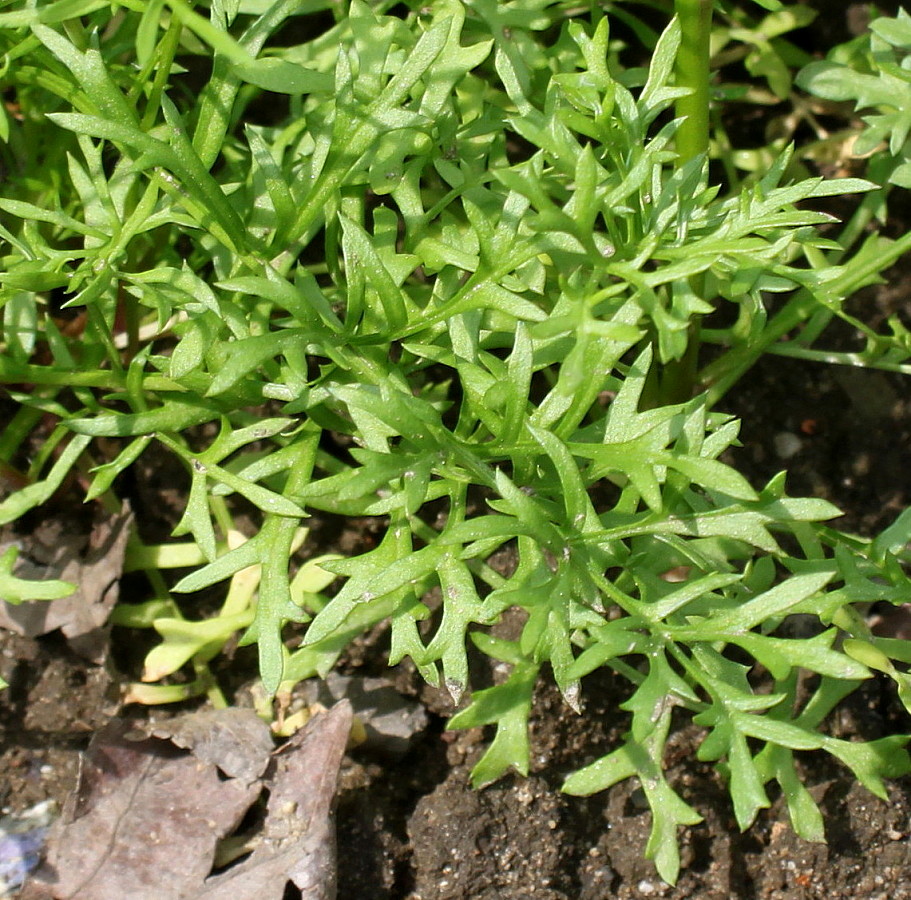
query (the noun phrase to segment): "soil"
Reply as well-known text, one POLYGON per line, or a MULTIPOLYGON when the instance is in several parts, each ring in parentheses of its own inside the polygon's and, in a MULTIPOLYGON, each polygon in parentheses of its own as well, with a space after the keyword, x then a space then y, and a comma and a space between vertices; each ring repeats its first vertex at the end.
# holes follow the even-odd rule
MULTIPOLYGON (((616 745, 629 720, 617 707, 626 697, 624 684, 601 672, 584 683, 585 708, 581 716, 570 710, 550 684, 538 687, 532 723, 532 771, 527 779, 512 775, 481 791, 471 790, 468 774, 490 736, 481 731, 447 732, 444 727, 454 708, 446 695, 424 685, 408 664, 385 671, 386 635, 378 630, 350 650, 341 665, 345 674, 387 675, 400 692, 425 708, 428 720, 403 756, 389 757, 369 749, 353 750, 342 771, 337 811, 340 900, 598 900, 636 898, 724 900, 803 900, 850 898, 909 900, 911 893, 911 776, 890 782, 888 801, 870 795, 841 765, 819 754, 801 758, 805 780, 825 816, 827 844, 807 843, 793 834, 780 796, 743 835, 738 829, 724 784, 712 768, 694 760, 700 729, 684 723, 673 734, 667 773, 669 780, 704 818, 703 823, 681 831, 682 873, 676 886, 665 885, 642 855, 650 828, 650 812, 632 780, 588 799, 560 794, 563 777, 616 745)), ((826 497, 846 511, 841 528, 871 535, 911 503, 907 458, 911 425, 907 383, 898 376, 829 368, 768 356, 721 406, 743 418, 742 443, 732 459, 758 486, 783 467, 789 468, 789 494, 826 497)), ((11 685, 0 697, 0 804, 3 812, 20 812, 49 797, 60 805, 74 784, 79 755, 94 732, 115 713, 144 716, 144 707, 119 708, 120 689, 131 674, 129 661, 120 657, 95 666, 73 653, 58 632, 33 640, 0 631, 0 673, 11 685)), ((911 722, 888 682, 875 680, 851 697, 828 727, 838 737, 867 739, 911 730, 911 722)), ((134 491, 134 512, 147 540, 164 538, 183 502, 171 476, 156 474, 153 459, 134 491)), ((907 267, 857 299, 871 322, 897 310, 911 314, 911 270, 907 267)), ((336 547, 360 543, 378 523, 370 521, 340 523, 315 519, 310 524, 336 547)))

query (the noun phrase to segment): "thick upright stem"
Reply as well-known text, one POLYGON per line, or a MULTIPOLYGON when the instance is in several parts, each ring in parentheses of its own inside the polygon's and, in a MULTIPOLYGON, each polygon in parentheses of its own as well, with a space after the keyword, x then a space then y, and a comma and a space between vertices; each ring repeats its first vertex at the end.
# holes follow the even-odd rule
MULTIPOLYGON (((676 100, 676 115, 683 120, 676 134, 677 166, 681 167, 694 158, 707 155, 709 144, 709 85, 710 39, 712 22, 713 0, 676 0, 675 7, 681 27, 681 41, 676 64, 677 86, 688 88, 691 93, 676 100)), ((664 366, 658 377, 657 393, 660 403, 674 403, 686 401, 692 394, 697 375, 700 340, 700 324, 697 317, 690 323, 687 348, 683 357, 664 366)), ((693 280, 693 288, 701 294, 704 280, 700 277, 693 280)))
POLYGON ((681 27, 681 44, 678 52, 676 68, 678 86, 690 89, 691 93, 676 100, 676 115, 684 120, 676 134, 676 143, 680 166, 699 155, 707 153, 709 142, 709 115, 710 39, 712 22, 713 0, 676 0, 675 7, 681 27))

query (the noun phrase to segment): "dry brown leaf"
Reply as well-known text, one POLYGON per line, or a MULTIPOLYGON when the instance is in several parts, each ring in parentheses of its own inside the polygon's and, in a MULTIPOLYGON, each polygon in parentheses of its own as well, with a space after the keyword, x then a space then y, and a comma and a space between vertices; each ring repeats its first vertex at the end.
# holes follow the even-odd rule
POLYGON ((25 602, 15 605, 0 601, 0 627, 28 637, 35 637, 60 628, 75 652, 96 663, 102 663, 108 644, 106 623, 119 595, 119 582, 133 515, 125 507, 120 513, 106 515, 96 523, 86 545, 85 535, 72 533, 57 522, 47 522, 31 536, 29 555, 20 555, 13 573, 19 578, 41 580, 60 580, 77 585, 74 594, 59 600, 25 602))
POLYGON ((151 735, 127 721, 114 721, 95 736, 86 752, 77 787, 49 838, 46 860, 22 893, 24 900, 182 900, 229 897, 233 900, 281 900, 290 879, 302 890, 305 900, 332 900, 335 895, 334 827, 331 813, 338 771, 351 722, 350 704, 343 702, 315 718, 281 750, 271 755, 268 728, 251 710, 234 709, 192 714, 153 731, 151 735), (250 856, 220 874, 210 876, 218 843, 236 829, 265 786, 270 794, 262 832, 253 838, 250 856))
POLYGON ((261 777, 265 771, 274 747, 270 731, 259 717, 242 707, 216 710, 204 710, 156 724, 150 734, 155 737, 169 740, 177 746, 191 751, 198 759, 215 765, 229 778, 242 778, 251 782, 261 777))
POLYGON ((116 719, 94 736, 83 760, 76 789, 51 833, 46 861, 23 896, 59 900, 107 900, 114 898, 176 898, 193 895, 210 871, 217 842, 235 828, 258 795, 261 785, 235 779, 220 780, 217 767, 203 762, 166 741, 155 738, 137 738, 130 722, 116 719))
POLYGON ((351 726, 352 710, 346 699, 327 712, 317 715, 276 754, 270 779, 270 793, 266 820, 262 835, 251 857, 225 873, 207 880, 206 889, 198 895, 201 900, 229 897, 233 900, 282 900, 288 879, 301 891, 301 900, 333 900, 336 894, 335 831, 332 811, 338 772, 351 726))

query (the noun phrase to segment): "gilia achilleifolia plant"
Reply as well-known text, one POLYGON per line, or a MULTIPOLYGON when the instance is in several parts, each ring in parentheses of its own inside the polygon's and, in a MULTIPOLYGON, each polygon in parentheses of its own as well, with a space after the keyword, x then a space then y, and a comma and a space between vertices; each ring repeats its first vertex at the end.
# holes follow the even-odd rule
POLYGON ((829 737, 820 727, 829 711, 875 669, 888 675, 908 702, 905 644, 872 637, 855 604, 911 599, 902 564, 908 517, 874 541, 845 536, 821 524, 839 514, 825 500, 789 498, 782 474, 758 491, 719 457, 736 443, 738 423, 700 397, 669 403, 649 388, 650 372, 682 360, 698 338, 697 318, 731 305, 730 327, 712 332, 736 376, 755 346, 768 346, 767 295, 798 295, 805 315, 837 302, 844 271, 819 260, 838 246, 817 231, 830 217, 812 209, 814 198, 871 190, 864 179, 786 181, 788 153, 732 197, 707 184, 703 155, 679 161, 673 107, 689 90, 675 73, 682 28, 673 20, 661 36, 647 70, 622 69, 610 41, 608 19, 571 19, 562 3, 441 2, 397 18, 358 0, 344 13, 327 2, 214 0, 207 14, 182 0, 112 6, 98 0, 62 0, 39 7, 11 2, 0 15, 7 84, 18 102, 2 133, 8 178, 2 202, 4 345, 0 374, 17 409, 0 442, 0 459, 26 481, 0 504, 0 522, 11 523, 50 498, 72 470, 91 475, 86 499, 118 506, 119 478, 155 441, 186 466, 191 489, 173 548, 132 548, 130 566, 150 569, 157 596, 118 608, 116 622, 157 629, 163 640, 147 659, 146 680, 190 674, 168 685, 136 685, 134 697, 148 702, 216 692, 207 663, 235 632, 258 645, 262 681, 270 694, 329 671, 346 645, 379 622, 391 622, 390 664, 409 657, 428 681, 445 685, 457 704, 470 686, 466 641, 510 667, 505 681, 473 695, 451 726, 496 725, 495 738, 472 774, 477 785, 529 767, 527 721, 536 682, 549 671, 570 705, 580 707, 584 675, 605 665, 629 683, 623 744, 567 779, 566 791, 587 794, 636 776, 652 807, 654 825, 647 851, 668 881, 678 876, 677 827, 700 818, 663 776, 662 758, 673 716, 687 716, 706 729, 699 755, 724 771, 740 827, 747 828, 778 782, 800 835, 823 839, 821 816, 794 767, 794 750, 825 749, 882 796, 883 778, 910 770, 904 735, 856 744, 829 737), (350 558, 313 558, 304 527, 310 512, 379 517, 386 527, 375 548, 350 558), (220 613, 202 621, 188 617, 182 595, 229 581, 220 613), (261 512, 259 530, 242 536, 232 520, 238 496, 261 512), (519 639, 504 641, 486 631, 508 609, 524 621, 519 639), (78 338, 62 328, 55 302, 85 317, 78 338), (156 568, 195 565, 169 593, 156 568), (494 571, 487 559, 504 546, 514 550, 515 566, 494 571), (798 613, 818 623, 808 638, 783 627, 798 613), (55 428, 38 450, 33 436, 49 416, 55 428), (332 9, 334 26, 314 28, 310 15, 332 9), (193 81, 202 61, 212 68, 204 86, 193 81), (435 612, 426 598, 435 587, 443 599, 435 612))

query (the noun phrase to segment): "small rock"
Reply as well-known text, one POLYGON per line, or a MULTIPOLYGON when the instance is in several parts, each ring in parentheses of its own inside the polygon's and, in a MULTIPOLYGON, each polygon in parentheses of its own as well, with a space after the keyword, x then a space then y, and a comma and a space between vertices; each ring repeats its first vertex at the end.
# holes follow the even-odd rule
POLYGON ((13 896, 12 892, 22 886, 26 878, 39 862, 49 824, 54 816, 54 805, 49 801, 43 801, 21 815, 0 818, 0 899, 13 896))
POLYGON ((366 737, 365 746, 389 758, 399 758, 406 753, 413 737, 427 727, 427 714, 422 706, 403 697, 386 679, 345 676, 331 671, 324 681, 310 681, 305 687, 309 703, 321 703, 327 707, 344 698, 351 703, 356 717, 362 722, 366 737))
POLYGON ((789 459, 796 455, 803 448, 803 443, 799 437, 795 434, 790 432, 779 432, 774 436, 773 441, 774 448, 777 456, 782 459, 789 459))

